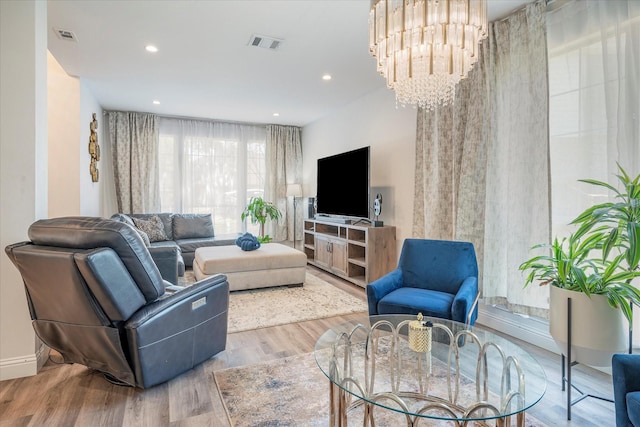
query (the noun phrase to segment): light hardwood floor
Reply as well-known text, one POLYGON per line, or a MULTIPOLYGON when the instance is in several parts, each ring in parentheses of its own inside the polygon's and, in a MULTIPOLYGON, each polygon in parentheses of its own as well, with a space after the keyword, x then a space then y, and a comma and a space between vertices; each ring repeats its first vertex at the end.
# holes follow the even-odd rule
MULTIPOLYGON (((328 327, 361 315, 349 315, 303 322, 251 331, 229 334, 225 351, 191 371, 169 382, 147 390, 116 386, 105 381, 101 375, 80 365, 62 365, 54 363, 55 354, 37 376, 0 382, 0 426, 198 426, 229 427, 213 375, 216 370, 253 364, 275 359, 312 352, 316 340, 328 327)), ((611 427, 615 425, 613 403, 587 398, 573 407, 572 421, 566 421, 566 392, 561 391, 560 357, 525 342, 520 342, 540 363, 547 373, 547 393, 529 413, 551 426, 588 426, 611 427)), ((573 371, 574 383, 589 393, 612 397, 611 376, 578 364, 573 371)), ((313 267, 308 267, 308 272, 366 301, 365 290, 313 267)), ((305 421, 301 420, 299 426, 305 426, 305 421)))

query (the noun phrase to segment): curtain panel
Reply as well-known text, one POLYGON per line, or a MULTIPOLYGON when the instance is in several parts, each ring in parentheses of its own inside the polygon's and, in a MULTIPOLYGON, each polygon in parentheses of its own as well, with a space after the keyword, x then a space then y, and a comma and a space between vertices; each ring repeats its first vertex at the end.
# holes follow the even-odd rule
MULTIPOLYGON (((618 188, 617 176, 619 163, 632 177, 640 173, 640 3, 636 0, 569 1, 547 15, 551 113, 550 135, 553 190, 553 235, 561 238, 576 230, 569 222, 586 208, 605 201, 616 202, 611 192, 579 183, 579 179, 591 178, 607 182, 618 188)), ((633 327, 636 331, 640 329, 640 316, 635 314, 633 327)), ((640 334, 635 333, 634 345, 640 345, 640 334)))
MULTIPOLYGON (((266 135, 265 126, 191 119, 161 118, 159 127, 160 141, 162 211, 189 213, 212 213, 216 234, 236 233, 242 231, 244 226, 240 216, 251 196, 264 196, 265 180, 265 147, 266 135)), ((257 235, 259 227, 249 222, 246 230, 257 235)))
POLYGON ((124 213, 142 213, 157 212, 160 208, 158 162, 158 119, 156 115, 132 112, 108 112, 110 147, 112 152, 114 176, 118 211, 124 213))
POLYGON ((294 209, 294 200, 286 197, 287 184, 302 184, 302 157, 301 128, 293 126, 268 125, 266 141, 266 167, 267 177, 265 191, 265 198, 275 204, 283 215, 283 220, 277 223, 271 222, 267 223, 265 233, 271 236, 276 240, 300 240, 303 234, 302 225, 302 209, 294 209), (296 236, 293 236, 294 222, 296 220, 296 236), (295 210, 296 216, 292 215, 295 210))
POLYGON ((538 1, 513 14, 503 21, 489 23, 489 37, 481 44, 479 60, 467 78, 458 85, 454 104, 431 111, 418 110, 416 150, 416 179, 413 235, 417 237, 472 241, 476 249, 480 270, 482 296, 485 303, 504 305, 515 311, 545 317, 549 290, 531 287, 523 290, 524 280, 518 269, 519 264, 526 259, 531 245, 549 240, 549 180, 547 66, 545 20, 546 2, 538 1))

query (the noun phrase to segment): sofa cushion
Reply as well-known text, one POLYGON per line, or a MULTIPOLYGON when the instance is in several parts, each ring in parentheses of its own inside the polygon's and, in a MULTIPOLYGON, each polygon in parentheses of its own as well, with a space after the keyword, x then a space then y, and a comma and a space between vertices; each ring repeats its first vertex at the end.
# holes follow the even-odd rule
POLYGON ((630 420, 634 426, 640 426, 640 391, 633 392, 627 393, 626 398, 628 416, 630 420))
POLYGON ((378 303, 378 314, 416 314, 421 311, 424 316, 451 319, 451 307, 454 299, 454 295, 443 292, 417 288, 402 287, 391 292, 383 297, 378 303), (425 307, 429 307, 429 309, 425 311, 425 307))
POLYGON ((145 246, 150 247, 150 241, 148 235, 143 231, 137 228, 131 217, 127 215, 118 213, 113 215, 112 215, 110 219, 125 223, 133 227, 135 231, 139 234, 145 244, 145 246))
MULTIPOLYGON (((213 237, 207 238, 185 239, 176 240, 176 242, 181 249, 183 253, 195 252, 196 249, 200 247, 217 246, 219 245, 218 241, 219 240, 213 237)), ((232 244, 236 241, 234 240, 231 244, 232 244)))
POLYGON ((136 214, 127 214, 131 218, 138 218, 146 220, 153 216, 157 216, 163 224, 165 233, 169 240, 173 240, 172 224, 172 220, 173 214, 171 213, 138 213, 136 214))
POLYGON ((132 218, 137 228, 141 230, 147 234, 150 242, 165 241, 169 239, 165 232, 163 222, 156 216, 151 216, 148 220, 139 218, 132 218))
POLYGON ((174 240, 200 238, 205 238, 214 237, 214 232, 211 214, 174 214, 172 219, 173 233, 174 240))

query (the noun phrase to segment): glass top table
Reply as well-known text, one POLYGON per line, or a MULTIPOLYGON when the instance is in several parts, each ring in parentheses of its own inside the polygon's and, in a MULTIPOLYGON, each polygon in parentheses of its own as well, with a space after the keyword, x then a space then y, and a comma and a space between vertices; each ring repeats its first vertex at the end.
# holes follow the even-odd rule
POLYGON ((416 316, 400 315, 381 316, 367 316, 337 325, 323 333, 316 342, 314 354, 318 366, 330 381, 330 426, 348 426, 350 419, 363 420, 363 426, 402 425, 414 426, 432 420, 450 421, 448 425, 465 425, 473 421, 478 425, 485 425, 486 420, 494 420, 496 425, 510 425, 512 416, 516 417, 516 425, 524 427, 525 411, 540 401, 546 390, 546 372, 533 357, 515 343, 480 327, 468 327, 461 323, 435 318, 425 318, 417 321, 416 316))

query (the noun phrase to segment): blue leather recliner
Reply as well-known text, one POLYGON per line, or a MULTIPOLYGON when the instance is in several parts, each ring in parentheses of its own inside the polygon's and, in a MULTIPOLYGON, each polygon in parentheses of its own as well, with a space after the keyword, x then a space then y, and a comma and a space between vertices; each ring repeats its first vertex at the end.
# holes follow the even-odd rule
POLYGON ((33 327, 37 335, 47 346, 58 351, 65 362, 81 364, 105 374, 107 379, 116 383, 146 388, 165 382, 187 371, 225 349, 228 323, 229 285, 225 275, 211 276, 185 288, 176 287, 164 280, 140 235, 128 224, 107 219, 88 217, 64 217, 37 221, 28 229, 29 241, 6 246, 5 251, 22 276, 33 327))
POLYGON ((640 427, 640 355, 619 354, 615 354, 612 359, 612 372, 614 395, 616 419, 616 427, 640 427))
POLYGON ((477 317, 478 279, 478 269, 475 251, 472 243, 466 242, 417 239, 405 239, 397 269, 366 286, 369 315, 402 314, 416 314, 420 312, 425 316, 436 317, 473 325, 477 317))

